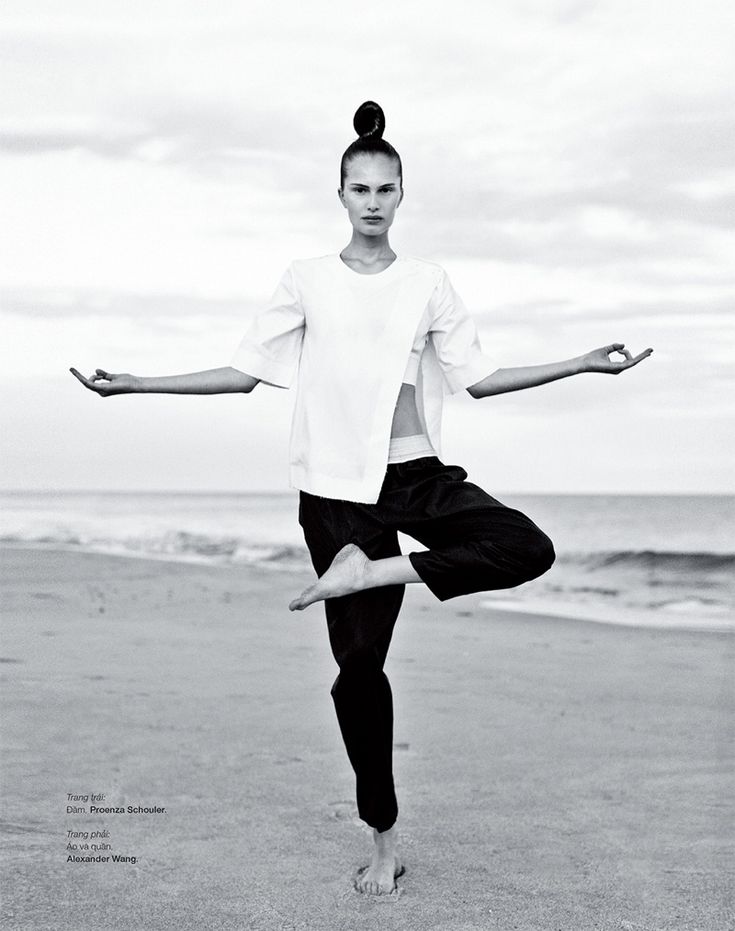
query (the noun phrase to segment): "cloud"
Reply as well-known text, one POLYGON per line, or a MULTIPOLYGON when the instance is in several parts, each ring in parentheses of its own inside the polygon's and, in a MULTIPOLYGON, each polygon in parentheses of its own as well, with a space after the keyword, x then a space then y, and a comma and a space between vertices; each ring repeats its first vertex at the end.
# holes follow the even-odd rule
POLYGON ((293 139, 308 136, 305 120, 298 114, 284 114, 253 106, 234 109, 222 103, 210 102, 206 104, 170 100, 147 102, 146 111, 128 114, 123 107, 116 120, 111 114, 105 120, 82 129, 59 129, 59 118, 53 118, 46 127, 38 119, 25 128, 21 119, 0 124, 0 151, 13 155, 35 155, 76 149, 98 157, 184 166, 196 172, 215 172, 225 166, 239 166, 244 177, 259 160, 273 167, 271 181, 275 183, 284 165, 291 165, 290 174, 308 175, 310 161, 316 157, 307 146, 293 154, 293 139), (130 123, 136 123, 139 128, 130 130, 130 123))
POLYGON ((567 320, 583 318, 615 322, 644 319, 655 319, 659 322, 669 320, 673 323, 686 324, 703 317, 713 318, 726 325, 734 320, 735 298, 722 297, 696 303, 689 301, 659 299, 648 301, 632 301, 624 303, 598 301, 582 308, 576 300, 554 300, 518 302, 499 302, 493 309, 474 314, 478 322, 493 321, 508 323, 520 320, 530 320, 549 319, 559 324, 567 320))
MULTIPOLYGON (((191 317, 225 318, 246 320, 261 306, 252 301, 194 297, 190 293, 174 294, 143 294, 135 292, 118 292, 87 290, 29 289, 1 289, 0 294, 0 305, 6 315, 28 319, 56 319, 67 320, 75 318, 142 319, 154 326, 157 319, 165 320, 167 328, 176 319, 183 321, 191 317)), ((186 330, 185 322, 180 329, 186 330)))
POLYGON ((488 414, 520 416, 527 427, 529 460, 538 446, 533 425, 565 420, 571 466, 559 483, 578 481, 585 458, 585 430, 602 415, 644 422, 653 449, 662 417, 682 461, 668 463, 669 487, 700 454, 701 421, 726 408, 733 390, 727 359, 735 260, 728 238, 735 199, 735 127, 730 99, 733 64, 728 32, 729 5, 710 0, 694 16, 685 0, 622 5, 610 0, 467 0, 438 16, 417 0, 396 4, 375 0, 368 17, 347 16, 330 2, 227 2, 213 10, 191 0, 164 8, 133 0, 126 7, 76 0, 30 15, 21 0, 7 0, 2 9, 0 152, 4 209, 2 303, 11 336, 9 367, 22 379, 59 367, 59 358, 161 371, 202 368, 226 358, 289 258, 336 250, 352 233, 335 196, 339 155, 352 139, 351 116, 361 99, 377 99, 386 109, 388 137, 404 158, 406 197, 390 239, 397 251, 445 262, 459 291, 476 314, 486 349, 508 366, 567 357, 615 338, 655 348, 653 359, 617 380, 587 376, 487 401, 488 414))
POLYGON ((31 131, 0 130, 0 151, 13 155, 34 155, 80 149, 92 154, 108 158, 130 158, 137 147, 147 139, 146 134, 122 135, 109 135, 99 131, 85 133, 79 132, 63 132, 51 130, 31 131))

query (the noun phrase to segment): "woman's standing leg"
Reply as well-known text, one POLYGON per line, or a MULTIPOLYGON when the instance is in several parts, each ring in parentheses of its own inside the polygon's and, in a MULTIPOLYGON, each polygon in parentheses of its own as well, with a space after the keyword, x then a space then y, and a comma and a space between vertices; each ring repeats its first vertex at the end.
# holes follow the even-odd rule
MULTIPOLYGON (((383 668, 405 590, 404 585, 389 585, 325 600, 325 607, 331 648, 340 670, 330 690, 349 759, 355 773, 358 814, 375 832, 384 833, 394 826, 398 811, 392 768, 393 731, 393 702, 390 684, 383 668)), ((301 491, 299 518, 316 573, 320 576, 327 570, 337 552, 349 542, 357 543, 371 560, 401 555, 396 532, 382 525, 370 506, 321 498, 301 491)))
MULTIPOLYGON (((330 633, 349 627, 356 613, 370 612, 374 619, 393 619, 371 647, 343 657, 339 672, 331 688, 336 714, 349 759, 356 776, 356 798, 359 817, 380 833, 394 826, 398 812, 392 765, 393 735, 393 702, 390 684, 383 667, 402 596, 392 592, 379 600, 360 598, 362 605, 347 607, 334 603, 357 597, 353 595, 326 601, 326 611, 330 633)), ((344 634, 337 637, 330 636, 330 642, 344 642, 344 634)), ((385 588, 370 590, 383 595, 385 588)), ((390 586, 394 589, 404 586, 390 586)))

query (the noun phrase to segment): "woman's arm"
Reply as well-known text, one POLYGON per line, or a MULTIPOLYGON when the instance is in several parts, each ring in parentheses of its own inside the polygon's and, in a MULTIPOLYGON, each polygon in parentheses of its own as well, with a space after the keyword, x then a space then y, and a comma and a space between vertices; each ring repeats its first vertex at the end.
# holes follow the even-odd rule
POLYGON ((224 367, 193 373, 179 375, 152 377, 135 376, 127 373, 116 374, 97 368, 94 375, 87 379, 73 367, 69 370, 89 389, 104 397, 117 394, 136 393, 212 394, 243 392, 248 394, 258 384, 259 379, 231 367, 224 367))
POLYGON ((614 343, 565 361, 540 365, 499 369, 480 381, 466 388, 472 397, 477 398, 519 390, 540 385, 562 378, 586 372, 597 372, 617 374, 641 361, 652 353, 654 349, 648 348, 633 358, 622 343, 614 343), (609 355, 612 351, 624 355, 624 360, 618 361, 610 360, 609 355))

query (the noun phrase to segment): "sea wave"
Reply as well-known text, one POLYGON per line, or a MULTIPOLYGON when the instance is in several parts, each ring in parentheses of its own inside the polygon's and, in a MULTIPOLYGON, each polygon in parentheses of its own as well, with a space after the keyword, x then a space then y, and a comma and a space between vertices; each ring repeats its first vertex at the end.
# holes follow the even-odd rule
MULTIPOLYGON (((538 604, 565 610, 573 603, 577 614, 608 618, 644 615, 657 618, 668 626, 696 623, 722 624, 735 615, 735 552, 687 551, 632 549, 560 553, 551 571, 524 586, 492 592, 494 603, 500 602, 511 608, 538 604)), ((243 535, 155 528, 133 532, 101 533, 99 525, 89 528, 43 528, 43 532, 24 531, 0 535, 0 545, 77 551, 228 567, 249 566, 272 571, 314 572, 308 551, 302 543, 283 540, 255 540, 243 535)), ((413 548, 408 540, 402 551, 409 552, 413 548)))
POLYGON ((157 535, 153 534, 124 537, 100 536, 61 531, 53 534, 13 533, 0 535, 0 545, 45 548, 59 548, 110 554, 221 564, 249 564, 275 568, 300 568, 311 565, 306 547, 292 544, 266 544, 243 540, 235 536, 219 536, 183 531, 170 531, 157 535))
POLYGON ((735 552, 684 552, 646 549, 644 550, 625 550, 565 553, 559 556, 559 562, 579 565, 593 570, 611 567, 627 567, 651 570, 690 571, 694 572, 728 570, 735 568, 735 552))
MULTIPOLYGON (((218 535, 180 530, 124 536, 105 536, 61 529, 51 533, 18 532, 0 535, 0 545, 36 545, 47 547, 57 544, 98 551, 102 549, 141 555, 194 556, 217 562, 230 561, 234 563, 274 564, 309 561, 306 546, 292 543, 264 543, 232 535, 218 535)), ((735 552, 681 551, 648 549, 632 550, 576 551, 559 553, 555 565, 580 568, 588 572, 603 570, 639 570, 681 573, 691 576, 735 569, 735 552)), ((614 594, 616 590, 592 586, 578 589, 603 594, 614 594)))

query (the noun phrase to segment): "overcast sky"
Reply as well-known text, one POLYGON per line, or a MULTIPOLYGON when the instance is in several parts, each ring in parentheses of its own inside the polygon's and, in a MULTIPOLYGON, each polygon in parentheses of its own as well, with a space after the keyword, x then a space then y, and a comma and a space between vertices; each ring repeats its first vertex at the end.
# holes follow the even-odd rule
POLYGON ((260 385, 250 396, 97 398, 68 374, 69 365, 156 376, 226 366, 253 314, 267 300, 291 259, 339 251, 352 232, 336 194, 340 153, 353 140, 352 115, 363 99, 376 99, 387 113, 386 137, 403 156, 405 194, 390 236, 395 251, 440 262, 477 319, 484 350, 503 367, 561 360, 617 340, 636 352, 653 345, 653 357, 618 377, 589 374, 479 402, 465 395, 449 400, 445 414, 443 461, 462 463, 488 491, 733 492, 735 448, 732 441, 735 171, 735 29, 730 2, 540 0, 338 3, 66 0, 4 0, 0 9, 0 295, 2 306, 2 488, 285 489, 292 393, 260 385))

